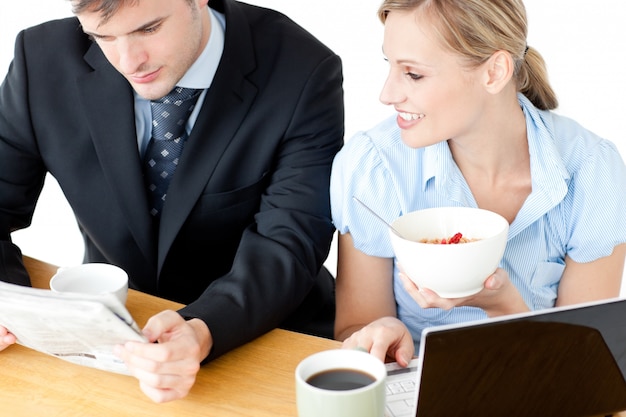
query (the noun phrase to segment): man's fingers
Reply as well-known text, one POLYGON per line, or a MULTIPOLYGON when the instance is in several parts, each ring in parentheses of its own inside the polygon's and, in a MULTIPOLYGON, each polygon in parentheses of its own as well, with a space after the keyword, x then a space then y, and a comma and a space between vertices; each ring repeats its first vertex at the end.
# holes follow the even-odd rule
POLYGON ((142 332, 149 340, 153 342, 160 339, 178 325, 184 322, 184 320, 178 313, 171 310, 165 310, 151 317, 147 322, 142 332))

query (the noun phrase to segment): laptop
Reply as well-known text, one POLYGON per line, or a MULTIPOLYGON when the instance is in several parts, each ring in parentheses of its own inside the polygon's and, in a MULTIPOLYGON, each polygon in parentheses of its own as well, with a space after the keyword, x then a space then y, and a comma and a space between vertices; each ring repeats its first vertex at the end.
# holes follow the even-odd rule
POLYGON ((395 363, 388 364, 386 417, 489 416, 575 417, 605 415, 626 410, 626 299, 612 299, 602 301, 562 307, 465 323, 427 328, 423 331, 418 358, 412 361, 408 368, 401 368, 395 363))

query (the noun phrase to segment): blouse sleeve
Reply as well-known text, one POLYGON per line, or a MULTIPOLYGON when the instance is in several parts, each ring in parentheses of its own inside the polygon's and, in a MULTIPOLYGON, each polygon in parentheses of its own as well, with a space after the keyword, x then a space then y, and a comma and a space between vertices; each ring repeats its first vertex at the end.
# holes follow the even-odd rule
POLYGON ((360 132, 347 141, 343 148, 335 158, 332 170, 330 192, 333 221, 340 234, 351 233, 356 248, 368 255, 389 258, 394 256, 388 233, 388 228, 358 203, 354 201, 353 195, 362 201, 389 222, 394 221, 400 214, 401 210, 393 175, 388 166, 388 162, 381 153, 377 145, 367 133, 360 132))
POLYGON ((567 253, 575 262, 589 262, 610 255, 616 245, 626 242, 626 170, 623 160, 613 143, 602 139, 596 146, 592 147, 579 168, 572 176, 570 187, 570 205, 569 227, 570 235, 568 241, 567 253))

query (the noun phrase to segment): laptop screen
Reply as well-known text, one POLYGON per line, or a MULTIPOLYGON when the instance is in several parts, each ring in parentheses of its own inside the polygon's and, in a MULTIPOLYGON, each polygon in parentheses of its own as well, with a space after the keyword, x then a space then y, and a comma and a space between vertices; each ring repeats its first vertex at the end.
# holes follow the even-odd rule
POLYGON ((582 416, 608 414, 626 409, 626 300, 611 300, 521 314, 471 323, 428 328, 422 335, 418 381, 417 416, 551 416, 582 416))

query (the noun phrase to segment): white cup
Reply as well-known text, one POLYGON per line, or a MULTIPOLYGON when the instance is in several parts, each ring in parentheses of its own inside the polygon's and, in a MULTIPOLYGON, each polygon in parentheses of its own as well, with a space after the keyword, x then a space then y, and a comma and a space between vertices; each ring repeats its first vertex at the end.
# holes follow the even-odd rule
POLYGON ((59 268, 54 276, 50 279, 50 287, 52 291, 60 293, 74 293, 98 295, 101 294, 112 293, 124 306, 126 302, 128 289, 128 275, 124 270, 114 265, 103 263, 88 263, 75 266, 59 268))
POLYGON ((299 417, 383 417, 385 409, 385 382, 387 374, 385 364, 370 354, 359 350, 341 349, 333 349, 314 354, 301 361, 295 370, 297 408, 299 417), (361 385, 359 380, 363 378, 370 381, 366 386, 354 387, 361 385), (321 376, 325 383, 315 383, 315 379, 321 376), (346 371, 350 374, 341 374, 336 372, 346 371))

